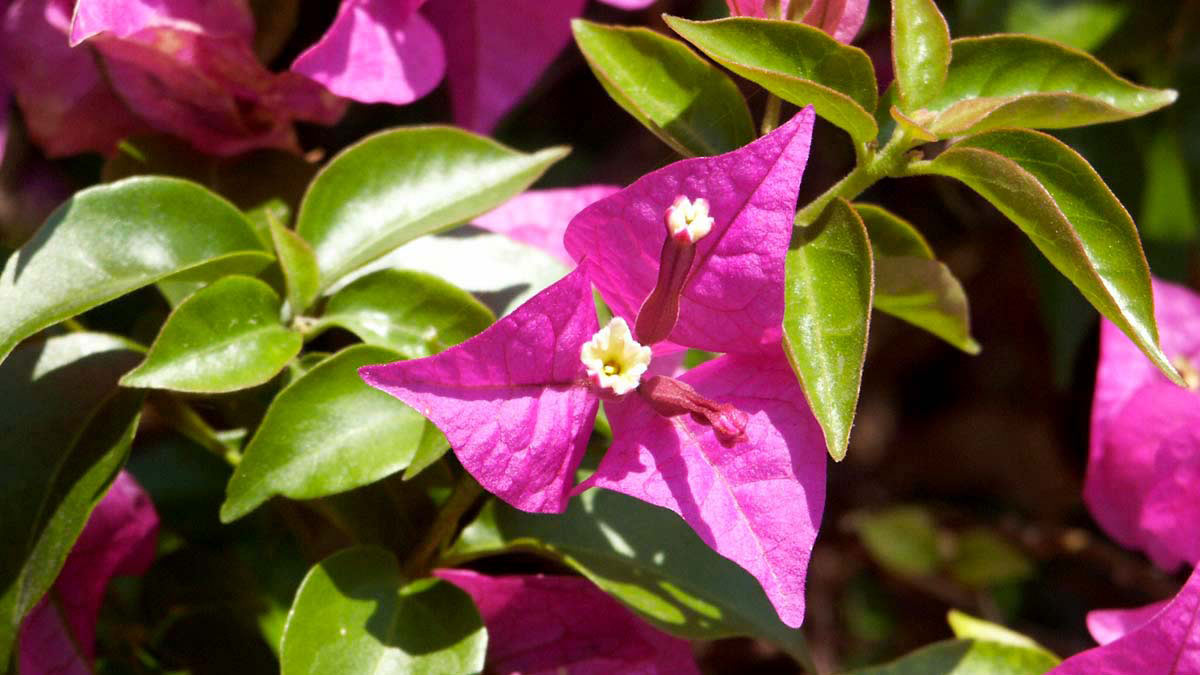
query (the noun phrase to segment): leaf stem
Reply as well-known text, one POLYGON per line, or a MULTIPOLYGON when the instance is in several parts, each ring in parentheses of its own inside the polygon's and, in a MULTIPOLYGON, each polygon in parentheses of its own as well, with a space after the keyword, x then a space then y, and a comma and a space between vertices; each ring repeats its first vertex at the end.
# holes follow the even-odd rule
POLYGON ((241 460, 241 455, 238 450, 220 439, 219 435, 191 406, 174 396, 167 394, 157 394, 152 396, 150 402, 162 417, 176 430, 184 436, 225 460, 232 466, 237 466, 241 460))
POLYGON ((456 483, 452 491, 423 540, 419 543, 404 565, 405 578, 416 579, 427 576, 435 561, 457 531, 460 520, 482 494, 484 490, 470 474, 464 471, 456 483))
POLYGON ((761 135, 766 135, 773 131, 778 126, 782 107, 782 101, 778 96, 769 93, 767 98, 763 117, 761 125, 761 135))
POLYGON ((838 197, 852 200, 876 182, 884 177, 905 175, 906 168, 911 160, 906 153, 921 141, 912 139, 899 126, 886 145, 877 152, 857 152, 858 162, 854 170, 815 199, 797 212, 794 222, 797 226, 805 227, 815 222, 828 204, 838 197))

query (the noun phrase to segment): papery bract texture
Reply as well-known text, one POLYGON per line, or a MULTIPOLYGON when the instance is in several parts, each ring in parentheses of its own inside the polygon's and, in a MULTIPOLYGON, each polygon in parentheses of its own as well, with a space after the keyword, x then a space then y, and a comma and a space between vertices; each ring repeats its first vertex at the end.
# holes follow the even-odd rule
POLYGON ((1193 675, 1200 672, 1200 571, 1193 571, 1187 583, 1171 601, 1139 627, 1107 644, 1073 656, 1051 671, 1051 675, 1128 675, 1153 674, 1193 675))
POLYGON ((654 4, 657 0, 600 0, 605 4, 625 10, 638 10, 647 8, 654 4))
POLYGON ((501 3, 490 0, 433 0, 424 10, 441 34, 446 48, 447 75, 456 124, 483 133, 491 131, 503 115, 529 91, 550 64, 570 41, 570 20, 581 13, 586 0, 507 0, 501 3))
POLYGON ((253 18, 246 3, 240 0, 77 0, 70 32, 70 44, 74 46, 91 37, 106 31, 120 38, 129 37, 144 29, 157 28, 174 28, 190 31, 201 30, 211 36, 231 36, 247 41, 253 40, 255 28, 253 18))
POLYGON ((48 156, 57 157, 92 151, 106 153, 113 152, 118 141, 130 134, 148 131, 145 123, 133 114, 105 83, 93 53, 87 49, 70 49, 66 36, 71 26, 72 0, 15 0, 0 17, 0 78, 7 81, 24 114, 23 118, 30 137, 48 156))
POLYGON ((570 673, 574 675, 605 675, 612 673, 647 675, 687 675, 699 672, 686 641, 667 635, 645 623, 586 579, 562 576, 515 576, 489 577, 469 570, 437 570, 434 575, 454 584, 473 597, 488 631, 487 672, 502 675, 516 674, 531 675, 570 673))
MULTIPOLYGON (((1174 569, 1182 562, 1200 562, 1200 453, 1200 391, 1182 388, 1170 383, 1120 330, 1104 319, 1101 328, 1100 355, 1092 413, 1089 462, 1083 495, 1092 513, 1108 534, 1123 545, 1145 551, 1161 568, 1174 569)), ((1163 352, 1189 370, 1200 364, 1200 296, 1181 286, 1154 280, 1155 310, 1163 352)))
POLYGON ((714 157, 681 160, 644 176, 625 189, 586 208, 571 221, 565 237, 565 246, 575 260, 591 259, 593 281, 614 313, 634 325, 639 308, 656 284, 662 247, 668 235, 663 216, 678 196, 706 199, 714 222, 711 231, 697 242, 695 261, 681 296, 679 318, 668 338, 673 343, 718 352, 749 352, 773 349, 780 342, 784 300, 784 260, 791 237, 798 190, 808 156, 814 116, 811 106, 771 133, 735 151, 714 157))
POLYGON ((535 512, 562 512, 594 423, 599 401, 586 384, 580 348, 597 332, 598 326, 586 266, 582 266, 538 294, 479 335, 430 358, 361 368, 360 373, 368 384, 389 393, 416 409, 441 429, 464 467, 482 486, 519 509, 535 512))
MULTIPOLYGON (((853 41, 864 23, 868 9, 869 0, 814 0, 811 6, 802 18, 803 23, 819 28, 839 41, 847 44, 853 41)), ((732 15, 766 18, 764 7, 766 0, 725 0, 732 15)), ((786 17, 790 0, 781 0, 781 10, 786 17)))
POLYGON ((134 576, 144 574, 153 561, 156 549, 158 517, 148 496, 128 473, 121 472, 101 502, 97 505, 76 542, 50 592, 23 621, 19 639, 19 669, 24 675, 85 675, 93 672, 95 626, 107 585, 113 576, 134 576))
POLYGON ((706 397, 733 405, 749 415, 746 440, 726 448, 709 428, 696 423, 688 414, 664 419, 637 396, 605 404, 615 438, 595 474, 576 490, 596 486, 618 491, 679 513, 708 546, 746 569, 757 578, 785 624, 798 627, 803 620, 805 575, 822 514, 825 495, 826 454, 823 435, 779 346, 773 355, 726 355, 698 366, 680 378, 706 397))
POLYGON ((417 10, 424 0, 343 0, 333 24, 321 39, 298 57, 290 69, 320 83, 336 94, 366 103, 382 102, 406 104, 422 97, 434 89, 445 74, 445 58, 441 39, 431 24, 417 10))
POLYGON ((1086 620, 1088 631, 1099 645, 1106 645, 1143 626, 1169 604, 1169 599, 1138 608, 1128 609, 1096 610, 1088 613, 1086 620))
POLYGON ((589 185, 573 188, 531 190, 521 194, 490 212, 476 218, 473 224, 538 248, 570 265, 575 264, 563 245, 563 236, 572 217, 591 204, 618 191, 620 187, 607 185, 589 185))

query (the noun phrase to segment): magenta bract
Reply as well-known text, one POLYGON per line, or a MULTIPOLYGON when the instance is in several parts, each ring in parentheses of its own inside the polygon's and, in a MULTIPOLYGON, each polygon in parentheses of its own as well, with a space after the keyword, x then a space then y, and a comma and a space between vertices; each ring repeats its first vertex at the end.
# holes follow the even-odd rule
POLYGON ((657 283, 660 253, 668 234, 663 216, 679 196, 706 199, 714 222, 710 232, 697 242, 696 262, 681 298, 680 317, 668 340, 681 345, 718 352, 771 351, 780 340, 783 314, 785 254, 790 241, 798 191, 808 157, 814 114, 810 106, 771 133, 738 150, 714 157, 682 160, 644 176, 626 188, 586 208, 571 221, 563 243, 574 259, 593 261, 591 276, 612 311, 633 326, 640 307, 657 283))
POLYGON ((1129 630, 1122 635, 1101 646, 1073 656, 1051 671, 1051 675, 1120 675, 1162 673, 1188 674, 1200 672, 1200 569, 1194 570, 1186 584, 1174 598, 1151 614, 1151 608, 1144 608, 1136 614, 1126 614, 1114 621, 1112 616, 1097 639, 1114 637, 1113 631, 1105 634, 1105 628, 1110 631, 1129 630), (1136 619, 1144 619, 1144 623, 1135 626, 1136 619))
MULTIPOLYGON (((814 0, 811 6, 802 18, 803 23, 819 28, 841 42, 848 44, 854 40, 862 26, 868 10, 869 0, 814 0)), ((725 0, 731 12, 734 15, 765 18, 764 0, 725 0)), ((789 0, 781 0, 781 11, 787 16, 789 0)))
POLYGON ((30 674, 53 673, 64 675, 85 675, 93 672, 95 626, 107 585, 113 576, 135 576, 144 574, 153 561, 156 550, 158 517, 148 496, 128 473, 121 472, 101 502, 97 505, 67 559, 51 591, 23 621, 19 637, 18 654, 20 672, 30 674))
MULTIPOLYGON (((1145 551, 1161 568, 1174 569, 1182 562, 1200 562, 1200 443, 1200 391, 1178 387, 1167 380, 1117 327, 1104 319, 1101 328, 1101 345, 1091 423, 1090 453, 1084 495, 1091 512, 1107 533, 1122 545, 1145 551)), ((1183 287, 1157 280, 1153 284, 1156 314, 1162 348, 1185 372, 1186 378, 1195 383, 1195 368, 1200 362, 1200 296, 1183 287)))
POLYGON ((686 641, 667 635, 649 625, 585 579, 565 576, 515 576, 491 577, 465 570, 436 570, 435 575, 459 587, 473 598, 488 631, 487 672, 498 675, 521 674, 526 675, 636 673, 642 675, 688 675, 699 672, 686 641))
POLYGON ((473 220, 473 224, 538 248, 569 265, 575 264, 563 245, 563 238, 568 222, 585 207, 618 191, 620 187, 607 185, 587 185, 574 188, 531 190, 517 196, 492 211, 473 220))

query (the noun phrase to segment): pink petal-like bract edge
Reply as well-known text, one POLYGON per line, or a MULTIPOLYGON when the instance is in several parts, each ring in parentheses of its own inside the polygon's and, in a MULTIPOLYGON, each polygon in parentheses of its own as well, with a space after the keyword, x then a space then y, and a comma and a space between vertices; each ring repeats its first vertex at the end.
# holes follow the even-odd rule
POLYGON ((1085 651, 1068 659, 1051 671, 1049 675, 1143 675, 1156 674, 1193 675, 1200 672, 1200 568, 1194 570, 1186 584, 1174 598, 1140 626, 1108 644, 1085 651))
POLYGON ((1101 646, 1106 645, 1143 626, 1169 604, 1171 600, 1165 600, 1138 608, 1126 609, 1096 610, 1088 613, 1086 620, 1088 631, 1096 642, 1101 646))
POLYGON ((158 525, 158 517, 148 496, 129 474, 122 471, 92 514, 76 542, 51 590, 24 620, 20 630, 18 652, 20 672, 26 674, 86 675, 93 672, 95 626, 107 585, 113 576, 137 576, 145 573, 155 557, 158 525))
POLYGON ((446 59, 441 38, 428 20, 417 11, 422 0, 343 0, 333 24, 320 40, 300 55, 290 69, 322 84, 335 94, 366 103, 385 102, 400 105, 422 98, 436 87, 445 74, 446 59))
POLYGON ((473 338, 432 357, 363 368, 358 371, 368 384, 395 396, 427 417, 444 433, 464 468, 484 487, 518 509, 534 512, 562 512, 594 423, 598 401, 583 378, 586 372, 580 359, 581 346, 599 330, 586 266, 581 266, 473 338))
POLYGON ((579 577, 530 575, 493 577, 466 570, 444 569, 435 571, 434 575, 457 586, 471 596, 479 610, 488 631, 487 672, 500 674, 545 675, 568 673, 575 675, 599 675, 611 673, 646 675, 691 675, 699 673, 688 642, 668 635, 647 624, 587 580, 579 577))
MULTIPOLYGON (((864 23, 868 10, 869 0, 815 0, 802 19, 803 23, 819 28, 841 42, 847 44, 853 41, 864 23)), ((732 15, 765 18, 764 0, 725 0, 732 15)), ((789 4, 788 0, 782 0, 781 9, 786 15, 789 4)))
POLYGON ((584 209, 569 224, 564 242, 573 259, 593 261, 593 281, 614 313, 635 326, 637 311, 656 284, 661 251, 667 234, 663 216, 678 196, 707 199, 714 222, 709 234, 698 241, 695 261, 681 296, 679 319, 668 339, 676 344, 718 352, 771 352, 780 341, 784 303, 785 257, 791 238, 798 191, 808 157, 814 114, 810 106, 769 134, 737 150, 719 156, 681 160, 642 177, 628 187, 584 209))
POLYGON ((619 186, 603 185, 587 185, 574 188, 563 188, 526 191, 490 212, 476 218, 473 222, 476 226, 507 236, 515 240, 538 248, 569 265, 575 264, 562 243, 568 222, 585 207, 618 191, 619 186))
POLYGON ((688 416, 663 418, 637 397, 605 405, 614 434, 613 442, 595 474, 576 490, 597 486, 617 491, 677 512, 712 549, 749 571, 760 583, 784 623, 794 627, 803 622, 805 577, 824 506, 826 457, 823 435, 780 347, 774 355, 726 355, 696 367, 679 378, 718 403, 730 403, 750 415, 746 441, 725 448, 709 428, 699 425, 688 416))

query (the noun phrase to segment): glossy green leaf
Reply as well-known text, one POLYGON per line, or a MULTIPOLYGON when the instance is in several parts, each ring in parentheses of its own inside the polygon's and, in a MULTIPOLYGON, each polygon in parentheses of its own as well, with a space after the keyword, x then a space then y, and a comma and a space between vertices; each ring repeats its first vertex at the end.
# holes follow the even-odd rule
POLYGON ((987 529, 977 528, 965 532, 958 538, 953 558, 949 562, 949 568, 954 578, 964 585, 978 589, 982 589, 1029 578, 1034 572, 1033 564, 1024 553, 998 534, 987 529))
POLYGON ((1059 0, 1017 0, 1006 4, 1005 31, 1037 35, 1085 51, 1091 51, 1105 42, 1121 25, 1133 9, 1134 5, 1116 0, 1073 0, 1066 2, 1059 0))
POLYGON ((1192 187, 1192 171, 1200 170, 1200 167, 1190 168, 1184 155, 1179 133, 1172 127, 1162 127, 1157 130, 1145 150, 1144 159, 1145 186, 1142 198, 1142 208, 1136 223, 1145 240, 1178 243, 1195 241, 1200 233, 1200 217, 1192 187))
POLYGON ((845 457, 857 403, 866 351, 873 292, 873 263, 871 247, 863 221, 849 203, 839 199, 830 203, 815 223, 795 230, 786 259, 786 279, 784 329, 785 350, 824 433, 830 455, 838 462, 845 457))
POLYGON ((138 362, 140 355, 131 344, 113 336, 95 333, 77 333, 20 346, 0 368, 0 458, 5 468, 0 473, 0 537, 5 543, 0 560, 0 664, 7 664, 22 617, 31 610, 51 586, 94 506, 101 500, 127 457, 141 406, 141 393, 117 388, 118 377, 138 362))
POLYGON ((980 347, 970 334, 969 310, 967 298, 961 284, 945 265, 935 259, 927 243, 912 225, 880 207, 867 204, 854 204, 863 220, 870 238, 875 262, 875 308, 928 331, 969 354, 979 354, 980 347))
POLYGON ((281 644, 281 672, 285 675, 327 675, 335 673, 371 673, 375 675, 450 674, 470 675, 482 672, 488 636, 471 597, 448 582, 427 578, 406 584, 395 556, 385 550, 368 546, 341 550, 312 568, 303 581, 287 619, 281 644))
POLYGON ((891 29, 894 69, 902 111, 913 111, 921 108, 940 93, 945 83, 950 62, 951 43, 948 25, 933 0, 893 0, 891 29))
POLYGON ((28 243, 10 256, 0 276, 0 361, 19 341, 52 324, 173 274, 198 274, 205 263, 227 264, 231 259, 264 263, 271 260, 242 214, 234 206, 197 185, 175 178, 134 178, 81 191, 56 210, 28 243))
POLYGON ((278 394, 245 451, 227 489, 227 497, 220 514, 223 522, 230 522, 245 515, 276 494, 304 500, 342 492, 376 481, 408 467, 411 475, 436 460, 448 447, 443 436, 418 413, 391 396, 365 384, 358 375, 358 367, 400 360, 398 352, 375 346, 356 344, 321 362, 278 394))
POLYGON ((678 41, 642 27, 609 26, 576 19, 572 23, 575 40, 595 75, 607 92, 619 105, 670 146, 684 156, 709 156, 731 151, 755 139, 755 131, 746 101, 732 80, 678 41))
POLYGON ((854 527, 867 551, 876 562, 886 569, 899 575, 915 577, 935 574, 941 568, 941 557, 938 547, 938 533, 933 518, 926 509, 913 506, 900 506, 873 513, 859 515, 854 520, 854 527))
POLYGON ((394 349, 405 358, 412 359, 430 356, 482 332, 494 319, 491 311, 468 293, 432 275, 406 270, 381 270, 355 280, 338 291, 329 299, 322 317, 313 327, 312 334, 331 326, 339 326, 354 333, 365 342, 394 349))
POLYGON ((418 127, 382 132, 357 143, 333 158, 313 181, 301 204, 296 232, 314 247, 324 289, 346 274, 413 239, 464 222, 495 207, 525 189, 549 167, 570 151, 564 147, 553 147, 531 154, 517 152, 485 137, 449 127, 418 127))
POLYGON ((281 220, 268 213, 267 219, 277 258, 283 273, 286 287, 288 305, 292 315, 299 315, 306 311, 318 296, 320 285, 319 272, 315 255, 311 246, 297 234, 282 224, 281 220))
POLYGON ((231 275, 196 292, 181 303, 167 319, 143 362, 121 379, 122 386, 200 393, 222 393, 249 388, 266 382, 280 372, 301 350, 302 336, 280 325, 281 300, 265 282, 249 277, 231 275))
POLYGON ((947 80, 941 94, 926 106, 938 114, 926 128, 943 138, 1004 127, 1065 128, 1123 120, 1153 112, 1175 101, 1178 92, 1143 87, 1121 78, 1087 53, 1039 38, 1016 35, 996 35, 976 38, 960 38, 952 42, 952 59, 947 80))
POLYGON ((948 612, 947 620, 955 636, 960 639, 973 639, 983 641, 1010 645, 1043 651, 1051 659, 1057 661, 1058 657, 1047 650, 1031 638, 1000 625, 977 618, 957 610, 952 609, 948 612))
POLYGON ((947 640, 927 646, 889 664, 854 671, 849 675, 1042 675, 1058 664, 1058 660, 1041 650, 1001 643, 978 640, 947 640))
POLYGON ((1056 268, 1065 275, 1100 312, 1119 327, 1170 377, 1178 382, 1178 375, 1160 348, 1154 317, 1149 271, 1132 219, 1090 165, 1069 147, 1046 134, 1023 130, 1001 130, 970 137, 955 145, 928 164, 924 170, 957 178, 978 192, 1018 225, 1056 268))
POLYGON ((615 492, 593 489, 570 501, 563 515, 527 514, 494 500, 489 501, 448 553, 442 564, 453 564, 474 558, 516 550, 526 550, 554 558, 569 565, 655 625, 677 636, 696 639, 712 639, 740 634, 769 640, 803 661, 808 653, 801 631, 784 626, 756 580, 738 566, 714 552, 674 513, 615 492))
POLYGON ((801 106, 813 105, 817 114, 846 131, 857 141, 864 142, 874 138, 878 132, 873 116, 877 101, 878 91, 870 58, 860 49, 842 44, 819 29, 804 24, 751 18, 733 18, 701 22, 666 16, 665 20, 673 30, 716 61, 738 74, 762 86, 782 99, 801 106))

